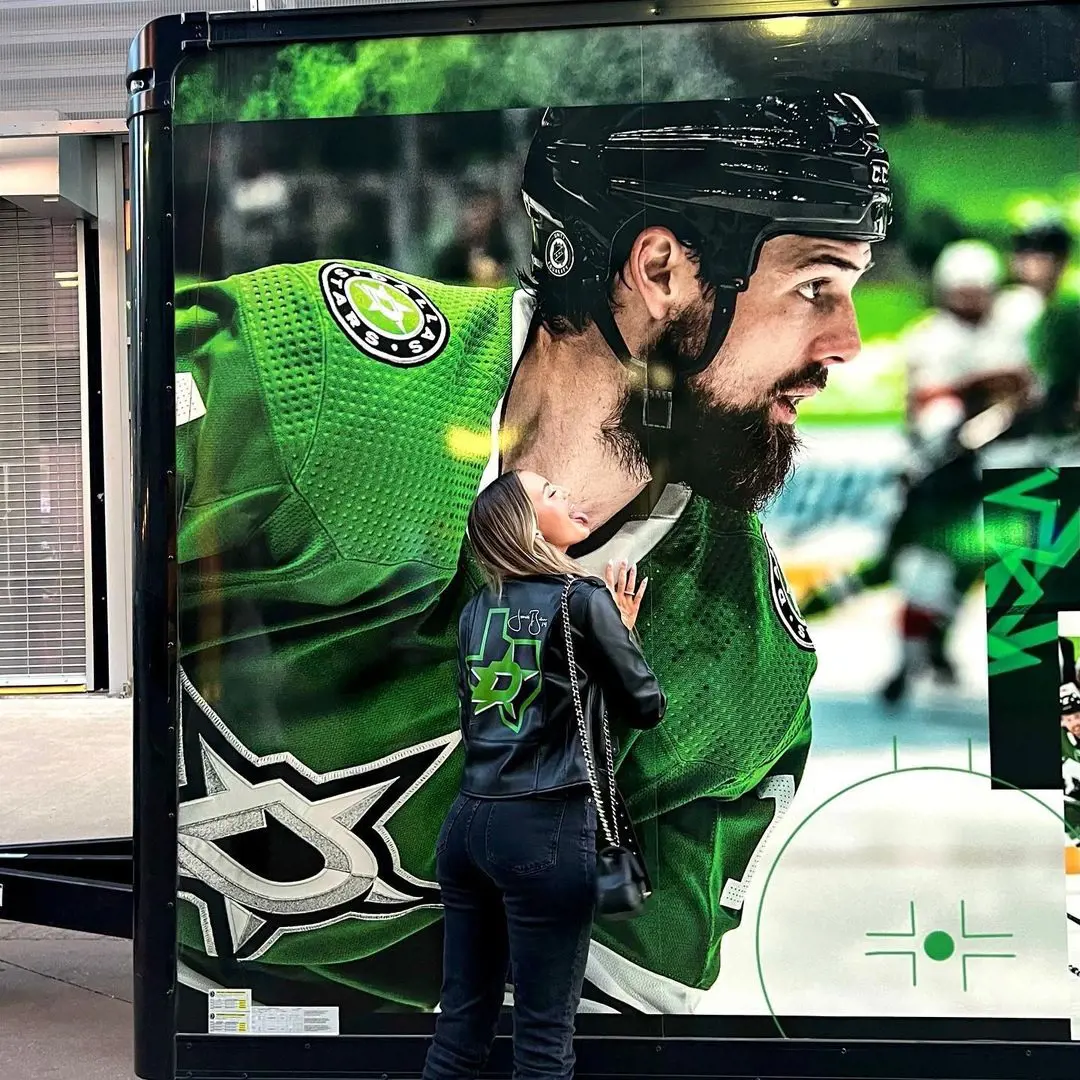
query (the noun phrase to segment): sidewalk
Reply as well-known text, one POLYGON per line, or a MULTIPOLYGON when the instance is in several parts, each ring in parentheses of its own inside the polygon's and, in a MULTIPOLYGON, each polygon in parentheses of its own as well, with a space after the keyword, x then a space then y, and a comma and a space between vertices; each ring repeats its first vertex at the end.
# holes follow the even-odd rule
MULTIPOLYGON (((128 1080, 132 1075, 131 994, 131 942, 0 921, 0 1077, 10 1080, 128 1080)), ((131 701, 62 694, 54 697, 0 697, 0 842, 9 843, 129 835, 131 831, 131 701)))

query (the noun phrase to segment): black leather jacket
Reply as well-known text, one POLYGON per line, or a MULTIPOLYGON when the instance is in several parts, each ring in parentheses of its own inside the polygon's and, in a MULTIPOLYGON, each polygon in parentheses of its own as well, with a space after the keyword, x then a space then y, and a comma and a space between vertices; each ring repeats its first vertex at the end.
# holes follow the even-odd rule
MULTIPOLYGON (((519 797, 588 783, 570 684, 560 603, 568 578, 537 576, 507 581, 500 598, 486 588, 471 599, 460 616, 458 644, 460 716, 465 755, 462 792, 481 798, 519 797)), ((568 599, 580 694, 591 740, 595 738, 605 702, 610 724, 622 723, 637 728, 653 728, 662 718, 667 702, 655 676, 623 624, 617 606, 603 582, 595 578, 575 579, 568 599)), ((603 750, 596 744, 594 756, 602 784, 607 782, 603 750)))

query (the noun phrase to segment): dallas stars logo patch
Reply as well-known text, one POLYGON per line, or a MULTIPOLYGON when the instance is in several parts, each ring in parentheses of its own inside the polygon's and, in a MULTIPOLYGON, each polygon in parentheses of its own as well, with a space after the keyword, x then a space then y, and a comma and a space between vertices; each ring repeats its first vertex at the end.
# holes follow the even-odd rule
POLYGON ((811 638, 807 624, 802 616, 779 562, 768 540, 762 533, 768 555, 769 567, 769 588, 773 606, 781 624, 798 647, 806 652, 815 652, 816 648, 811 638))
POLYGON ((392 365, 406 367, 427 363, 442 353, 449 340, 449 321, 425 293, 414 285, 385 273, 330 262, 321 268, 319 278, 323 298, 334 320, 350 340, 367 355, 392 365))
POLYGON ((520 732, 524 713, 540 693, 542 682, 540 670, 541 640, 527 636, 517 637, 510 630, 511 613, 508 608, 489 610, 479 654, 466 657, 472 684, 471 701, 477 714, 497 708, 500 721, 514 733, 520 732))
POLYGON ((457 731, 404 749, 377 761, 318 774, 287 751, 260 757, 243 745, 181 670, 183 719, 179 766, 178 862, 182 883, 177 895, 198 912, 206 954, 250 961, 262 956, 281 938, 356 920, 383 921, 441 905, 438 885, 407 873, 386 824, 446 761, 461 739, 457 731))

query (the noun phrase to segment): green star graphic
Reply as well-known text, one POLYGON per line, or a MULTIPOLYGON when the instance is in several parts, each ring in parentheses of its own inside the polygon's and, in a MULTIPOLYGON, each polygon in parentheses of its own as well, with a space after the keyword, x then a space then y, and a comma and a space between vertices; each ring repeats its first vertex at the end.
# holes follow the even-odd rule
MULTIPOLYGON (((1080 551, 1080 511, 1063 524, 1058 521, 1058 500, 1036 494, 1058 477, 1058 470, 1046 468, 986 497, 986 503, 1010 509, 1018 515, 1028 514, 1037 536, 1034 543, 1025 540, 1013 541, 1008 527, 1002 537, 987 536, 987 552, 994 560, 988 565, 985 578, 987 607, 994 608, 1013 584, 1018 591, 1006 612, 998 616, 988 629, 988 672, 991 676, 1038 664, 1037 657, 1030 655, 1027 650, 1054 640, 1057 635, 1057 615, 1032 625, 1024 625, 1029 618, 1038 619, 1044 591, 1043 580, 1050 570, 1065 567, 1080 551)), ((1023 518, 1014 518, 1015 525, 1023 518)))
POLYGON ((516 734, 520 731, 524 712, 540 693, 542 680, 540 676, 540 640, 529 637, 518 638, 511 635, 508 628, 509 608, 493 609, 489 612, 479 653, 466 658, 475 684, 472 688, 471 700, 477 714, 492 708, 498 708, 501 722, 516 734))
POLYGON ((473 692, 472 702, 479 707, 475 711, 480 712, 492 707, 502 706, 512 718, 517 719, 514 701, 524 683, 538 674, 536 670, 525 670, 513 660, 514 645, 510 645, 502 658, 480 668, 473 667, 473 672, 479 681, 473 692))

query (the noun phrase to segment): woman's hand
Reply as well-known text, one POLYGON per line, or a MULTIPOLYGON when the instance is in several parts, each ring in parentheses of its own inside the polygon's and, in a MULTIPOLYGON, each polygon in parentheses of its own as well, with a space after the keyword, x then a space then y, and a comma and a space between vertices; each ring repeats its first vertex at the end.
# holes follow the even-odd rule
POLYGON ((618 607, 624 624, 629 632, 633 630, 648 581, 646 576, 636 588, 636 565, 629 565, 625 559, 617 562, 610 561, 605 568, 605 581, 618 607))

